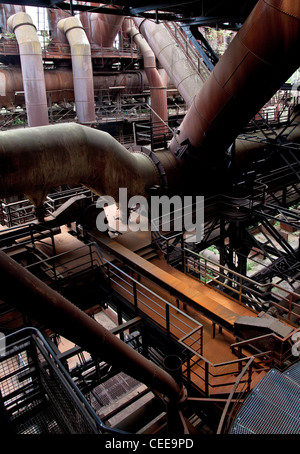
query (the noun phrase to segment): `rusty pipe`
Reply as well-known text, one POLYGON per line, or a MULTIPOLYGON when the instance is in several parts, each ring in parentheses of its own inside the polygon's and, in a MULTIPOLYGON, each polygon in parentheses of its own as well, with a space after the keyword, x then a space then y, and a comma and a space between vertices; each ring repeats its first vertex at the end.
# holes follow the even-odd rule
POLYGON ((167 95, 167 88, 164 84, 156 66, 156 61, 154 53, 146 41, 135 27, 132 27, 127 30, 127 34, 131 37, 140 50, 143 57, 144 65, 144 69, 146 73, 150 89, 151 104, 152 112, 152 122, 155 133, 160 135, 168 132, 168 118, 167 95))
MULTIPOLYGON (((108 48, 113 47, 115 39, 121 28, 124 20, 124 16, 120 15, 106 14, 90 13, 90 17, 89 21, 90 27, 90 40, 94 43, 99 46, 108 48)), ((117 9, 119 7, 111 5, 108 5, 107 8, 113 9, 117 9)))
POLYGON ((185 144, 190 145, 190 155, 195 156, 208 156, 217 163, 222 162, 222 158, 226 150, 249 121, 257 112, 272 96, 299 66, 300 62, 299 54, 300 36, 300 3, 292 0, 259 0, 251 13, 215 67, 213 71, 195 98, 190 108, 170 144, 170 150, 175 153, 185 144))
POLYGON ((141 152, 130 152, 107 133, 102 131, 75 123, 67 123, 29 129, 21 129, 2 132, 0 138, 0 196, 24 194, 38 207, 42 204, 51 188, 63 184, 81 184, 89 188, 96 194, 112 196, 117 202, 119 198, 119 188, 127 188, 128 196, 142 195, 146 196, 148 188, 160 183, 160 178, 155 165, 147 155, 141 152))
POLYGON ((3 300, 10 303, 19 310, 48 327, 55 332, 65 337, 93 355, 102 359, 111 365, 124 372, 153 389, 163 394, 174 402, 178 402, 184 396, 184 391, 170 375, 159 367, 130 347, 92 318, 78 308, 60 294, 52 289, 0 250, 0 273, 5 284, 1 286, 0 295, 3 300))
POLYGON ((46 125, 49 123, 47 101, 43 67, 42 52, 40 42, 35 27, 31 18, 27 13, 19 12, 8 19, 8 27, 11 32, 15 33, 19 48, 26 106, 27 111, 28 123, 29 127, 36 126, 46 125))
MULTIPOLYGON (((123 93, 128 94, 140 93, 144 90, 149 88, 146 74, 144 70, 129 72, 115 74, 109 73, 100 75, 96 74, 93 76, 95 95, 97 96, 98 91, 121 85, 125 87, 123 93)), ((10 66, 0 69, 0 108, 4 107, 8 108, 10 107, 24 104, 23 83, 21 69, 16 66, 10 66)), ((46 90, 47 95, 51 93, 51 103, 67 101, 74 101, 74 91, 72 70, 68 68, 46 70, 44 73, 46 90)), ((173 88, 169 84, 168 88, 173 88)))
POLYGON ((59 30, 64 32, 70 45, 71 51, 73 78, 75 101, 77 116, 79 123, 84 124, 90 124, 96 121, 95 111, 94 94, 93 73, 91 55, 91 47, 78 16, 73 16, 66 19, 61 19, 57 25, 59 30))
POLYGON ((133 19, 141 34, 145 38, 161 65, 163 67, 188 106, 192 104, 193 99, 203 84, 205 80, 189 63, 183 51, 176 41, 166 29, 163 23, 157 24, 152 21, 134 17, 133 19))

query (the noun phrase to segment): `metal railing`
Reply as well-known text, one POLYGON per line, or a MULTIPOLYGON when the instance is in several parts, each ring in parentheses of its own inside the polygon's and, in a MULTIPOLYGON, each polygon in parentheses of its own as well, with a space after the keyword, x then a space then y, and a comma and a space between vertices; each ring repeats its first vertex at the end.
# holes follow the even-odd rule
POLYGON ((178 43, 185 54, 188 60, 199 75, 205 80, 209 77, 210 73, 202 58, 199 54, 190 40, 187 36, 175 22, 164 22, 165 27, 171 35, 176 41, 178 43))
POLYGON ((146 286, 112 263, 104 259, 105 266, 103 269, 108 282, 113 289, 132 303, 136 311, 140 310, 144 314, 160 327, 164 329, 167 335, 172 337, 185 347, 187 347, 194 353, 202 353, 203 347, 203 329, 202 325, 184 312, 178 307, 172 304, 157 293, 151 290, 146 286))
POLYGON ((296 302, 300 296, 291 290, 272 282, 273 283, 259 283, 248 277, 240 274, 200 254, 186 248, 184 250, 184 272, 192 276, 207 285, 213 286, 230 296, 241 304, 245 304, 251 307, 261 307, 262 311, 265 305, 265 301, 261 301, 262 297, 268 295, 268 299, 270 306, 275 306, 287 320, 297 322, 300 318, 300 305, 296 302), (299 310, 299 313, 294 311, 299 310))
POLYGON ((6 337, 6 350, 0 357, 0 389, 5 411, 11 428, 15 434, 41 434, 45 433, 60 434, 83 434, 126 433, 104 425, 71 378, 60 362, 52 349, 38 330, 30 327, 18 331, 6 337))
POLYGON ((245 365, 243 369, 237 379, 235 384, 232 389, 229 396, 224 408, 217 430, 217 434, 227 433, 231 423, 239 407, 243 401, 246 395, 249 391, 249 385, 250 387, 249 379, 245 381, 243 386, 241 390, 239 391, 238 396, 235 396, 238 388, 246 375, 247 373, 249 378, 251 375, 251 370, 254 359, 252 356, 245 365), (234 404, 233 402, 233 398, 235 395, 234 404), (232 406, 230 410, 230 405, 232 406))

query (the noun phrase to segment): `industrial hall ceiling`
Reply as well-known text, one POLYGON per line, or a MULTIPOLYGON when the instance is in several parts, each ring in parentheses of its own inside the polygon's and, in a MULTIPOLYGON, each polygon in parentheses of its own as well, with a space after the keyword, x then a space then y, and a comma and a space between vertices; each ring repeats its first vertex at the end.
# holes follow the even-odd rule
POLYGON ((224 28, 238 28, 245 20, 257 2, 257 0, 189 0, 177 1, 167 0, 162 2, 133 0, 129 1, 122 0, 101 3, 93 2, 60 1, 50 0, 7 0, 0 3, 64 9, 74 11, 90 11, 108 14, 143 17, 158 20, 162 20, 179 21, 183 23, 204 25, 211 26, 218 26, 224 28))

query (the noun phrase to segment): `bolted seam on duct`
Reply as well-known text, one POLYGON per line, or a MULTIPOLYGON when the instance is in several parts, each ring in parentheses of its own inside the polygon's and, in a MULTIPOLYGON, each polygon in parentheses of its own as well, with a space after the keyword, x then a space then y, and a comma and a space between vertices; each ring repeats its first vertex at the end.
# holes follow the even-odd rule
POLYGON ((60 31, 65 34, 71 49, 72 67, 74 91, 76 110, 79 123, 86 124, 90 124, 96 121, 95 113, 94 90, 93 73, 91 55, 91 47, 81 23, 77 16, 73 16, 68 18, 62 19, 58 22, 57 26, 60 31))
POLYGON ((48 125, 49 123, 46 91, 43 67, 42 54, 41 46, 35 27, 31 18, 27 13, 19 12, 9 18, 7 24, 10 31, 15 33, 19 48, 25 99, 28 122, 29 127, 48 125))

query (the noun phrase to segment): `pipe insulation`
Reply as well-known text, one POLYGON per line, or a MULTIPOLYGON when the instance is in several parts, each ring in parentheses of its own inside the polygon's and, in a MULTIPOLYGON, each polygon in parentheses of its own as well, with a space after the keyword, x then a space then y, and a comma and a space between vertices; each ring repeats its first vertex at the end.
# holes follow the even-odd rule
POLYGON ((90 124, 96 121, 94 95, 93 70, 91 56, 91 47, 81 23, 77 16, 71 16, 58 22, 57 26, 60 31, 65 33, 71 48, 72 67, 75 102, 78 122, 82 124, 90 124))
POLYGON ((37 206, 42 204, 51 188, 63 184, 73 185, 82 184, 98 195, 110 195, 118 202, 119 196, 119 188, 127 188, 128 198, 137 195, 147 195, 147 189, 160 183, 160 177, 156 167, 149 156, 139 151, 135 152, 130 152, 106 132, 75 123, 67 123, 29 129, 23 129, 1 132, 0 141, 0 197, 19 194, 24 194, 37 206))
POLYGON ((299 52, 300 40, 300 2, 292 0, 259 0, 252 12, 234 38, 197 95, 170 144, 170 150, 176 154, 184 144, 189 146, 188 153, 195 157, 203 156, 216 162, 222 159, 226 150, 234 141, 238 134, 242 132, 243 128, 259 110, 286 81, 300 65, 300 56, 299 52))
POLYGON ((49 125, 47 100, 45 84, 41 46, 37 32, 31 17, 27 13, 19 12, 8 19, 8 27, 11 32, 15 33, 19 48, 25 99, 29 127, 49 125))
POLYGON ((106 362, 166 396, 172 401, 178 402, 184 395, 184 391, 169 374, 133 349, 107 330, 100 324, 78 308, 60 294, 48 286, 0 250, 0 273, 6 286, 1 286, 0 297, 5 301, 10 303, 19 310, 75 343, 94 356, 99 357, 106 362))
POLYGON ((167 95, 167 88, 164 84, 160 74, 156 66, 156 59, 152 50, 146 41, 135 27, 132 27, 127 30, 127 34, 131 37, 139 49, 143 57, 144 65, 144 69, 146 73, 150 89, 151 104, 152 112, 152 124, 153 132, 157 134, 168 133, 168 118, 167 95))

